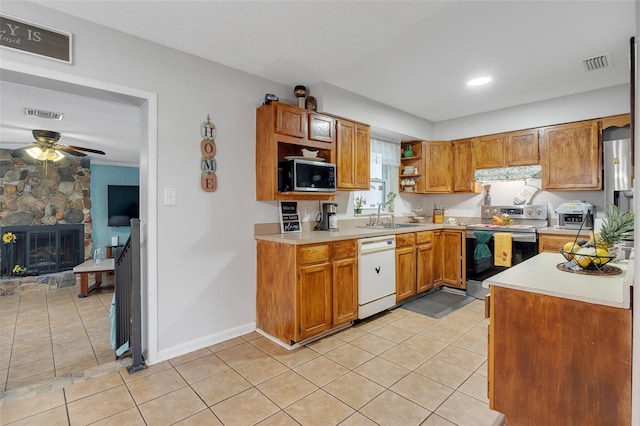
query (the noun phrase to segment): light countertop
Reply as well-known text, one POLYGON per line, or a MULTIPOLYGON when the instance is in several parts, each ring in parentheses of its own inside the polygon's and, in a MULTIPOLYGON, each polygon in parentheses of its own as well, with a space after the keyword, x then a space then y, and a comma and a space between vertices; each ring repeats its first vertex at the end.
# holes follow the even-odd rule
POLYGON ((316 231, 309 229, 304 229, 299 233, 288 233, 284 234, 265 228, 267 230, 256 230, 253 237, 257 240, 261 240, 289 244, 310 244, 371 237, 425 231, 447 229, 465 230, 464 226, 444 224, 422 223, 416 223, 412 226, 407 228, 387 229, 373 229, 363 227, 364 223, 358 225, 357 221, 342 221, 338 223, 339 231, 335 232, 327 231, 316 231))
POLYGON ((556 266, 566 260, 561 254, 549 253, 541 253, 483 281, 483 287, 498 286, 518 290, 609 306, 627 309, 630 308, 631 291, 630 287, 633 283, 633 261, 625 260, 609 264, 621 269, 623 273, 616 275, 590 275, 574 273, 559 270, 556 266))
MULTIPOLYGON (((574 229, 558 228, 552 226, 548 227, 542 228, 537 229, 538 234, 552 234, 567 235, 571 235, 575 236, 578 232, 578 229, 574 229)), ((580 229, 580 235, 585 237, 591 235, 592 230, 580 229)))

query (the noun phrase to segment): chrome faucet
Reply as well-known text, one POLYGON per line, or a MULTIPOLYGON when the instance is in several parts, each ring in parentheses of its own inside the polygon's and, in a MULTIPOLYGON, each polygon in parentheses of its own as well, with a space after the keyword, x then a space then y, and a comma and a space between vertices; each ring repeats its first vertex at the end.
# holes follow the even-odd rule
POLYGON ((377 214, 376 223, 374 224, 379 225, 381 224, 380 217, 380 210, 382 206, 382 203, 378 203, 377 210, 377 214))

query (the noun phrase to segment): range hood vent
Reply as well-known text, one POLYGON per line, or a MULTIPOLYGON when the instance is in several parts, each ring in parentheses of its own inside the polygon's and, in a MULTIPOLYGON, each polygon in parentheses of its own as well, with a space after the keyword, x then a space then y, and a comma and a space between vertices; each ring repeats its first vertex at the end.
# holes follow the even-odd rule
POLYGON ((596 56, 582 61, 584 66, 587 71, 592 71, 607 68, 614 65, 613 64, 611 59, 611 55, 609 53, 597 56, 596 56))
POLYGON ((63 113, 48 111, 41 110, 33 108, 25 108, 25 114, 28 116, 43 118, 49 119, 62 120, 64 115, 63 113))

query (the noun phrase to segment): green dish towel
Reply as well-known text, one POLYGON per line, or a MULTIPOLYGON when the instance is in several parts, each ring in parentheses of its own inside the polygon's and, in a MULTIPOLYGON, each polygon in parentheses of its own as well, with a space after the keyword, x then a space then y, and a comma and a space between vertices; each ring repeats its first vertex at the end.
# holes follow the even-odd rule
POLYGON ((493 234, 489 232, 481 231, 475 231, 474 234, 478 243, 474 251, 474 260, 484 259, 493 256, 487 244, 493 236, 493 234))

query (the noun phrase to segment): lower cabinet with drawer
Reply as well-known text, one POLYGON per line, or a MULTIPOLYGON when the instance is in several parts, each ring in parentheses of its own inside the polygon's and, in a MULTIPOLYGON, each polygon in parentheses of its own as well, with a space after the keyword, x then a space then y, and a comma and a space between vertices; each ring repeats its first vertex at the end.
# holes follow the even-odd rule
POLYGON ((433 248, 434 238, 434 231, 420 231, 420 232, 401 234, 396 235, 396 302, 399 303, 416 295, 425 292, 434 288, 434 252, 433 248))
POLYGON ((302 245, 285 244, 259 240, 257 244, 257 293, 256 316, 257 328, 278 339, 287 345, 291 345, 356 319, 357 315, 357 240, 347 240, 329 243, 302 245))

